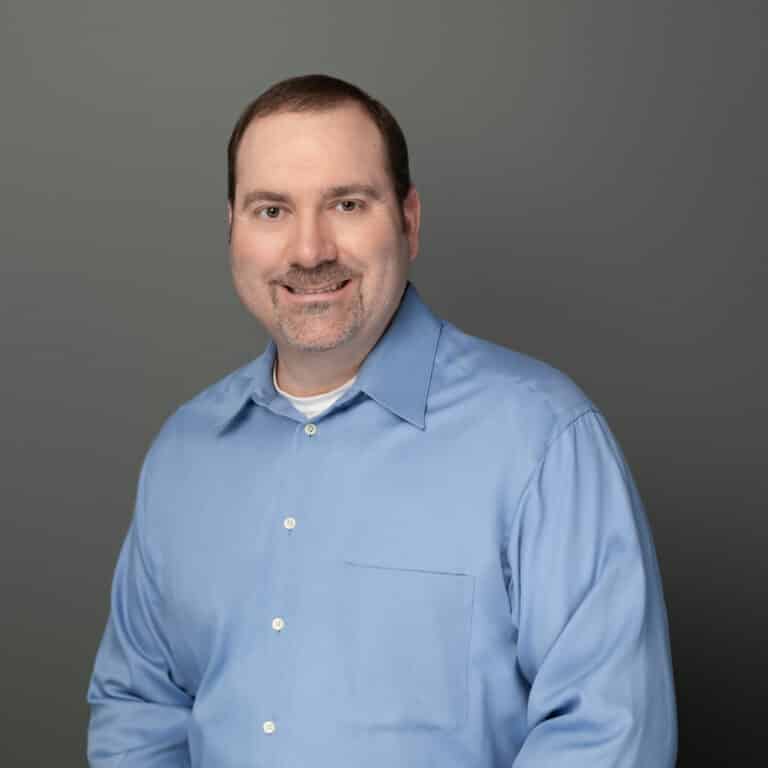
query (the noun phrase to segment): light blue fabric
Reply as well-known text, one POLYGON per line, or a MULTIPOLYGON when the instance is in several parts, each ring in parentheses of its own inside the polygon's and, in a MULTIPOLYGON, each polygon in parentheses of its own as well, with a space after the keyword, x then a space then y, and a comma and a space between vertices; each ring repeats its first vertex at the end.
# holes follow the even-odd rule
POLYGON ((311 423, 274 390, 271 372, 276 346, 190 400, 169 417, 147 451, 139 479, 135 511, 114 572, 110 616, 97 653, 87 695, 91 708, 87 754, 93 767, 154 768, 191 765, 200 768, 664 768, 674 765, 677 728, 667 622, 657 563, 645 513, 625 460, 600 411, 567 376, 542 362, 470 335, 435 317, 410 282, 392 323, 366 359, 351 389, 311 423))

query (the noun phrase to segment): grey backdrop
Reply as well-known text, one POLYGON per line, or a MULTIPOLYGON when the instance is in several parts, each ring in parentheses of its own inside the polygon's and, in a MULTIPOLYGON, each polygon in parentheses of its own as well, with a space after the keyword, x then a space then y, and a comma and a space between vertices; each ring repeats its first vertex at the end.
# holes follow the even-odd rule
POLYGON ((87 681, 107 614, 111 576, 132 509, 140 460, 164 418, 186 398, 262 352, 267 336, 237 301, 228 276, 225 219, 225 142, 240 108, 275 79, 318 70, 351 79, 391 106, 409 139, 414 177, 424 202, 422 251, 411 276, 432 309, 468 331, 544 359, 570 374, 604 410, 630 461, 653 526, 668 602, 680 717, 680 766, 762 765, 766 703, 766 405, 766 4, 758 2, 612 0, 607 2, 220 2, 4 2, 0 38, 2 324, 2 642, 0 762, 3 766, 84 766, 87 681))

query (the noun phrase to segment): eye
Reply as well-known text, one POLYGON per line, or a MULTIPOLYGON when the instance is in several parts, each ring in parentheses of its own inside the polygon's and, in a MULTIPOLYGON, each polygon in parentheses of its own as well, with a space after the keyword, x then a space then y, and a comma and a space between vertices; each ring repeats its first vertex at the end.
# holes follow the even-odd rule
POLYGON ((278 218, 279 214, 282 209, 278 206, 268 206, 258 210, 257 215, 262 218, 274 219, 278 218))
POLYGON ((337 203, 337 207, 341 206, 340 210, 344 212, 353 212, 362 209, 363 205, 360 201, 354 200, 342 200, 337 203))

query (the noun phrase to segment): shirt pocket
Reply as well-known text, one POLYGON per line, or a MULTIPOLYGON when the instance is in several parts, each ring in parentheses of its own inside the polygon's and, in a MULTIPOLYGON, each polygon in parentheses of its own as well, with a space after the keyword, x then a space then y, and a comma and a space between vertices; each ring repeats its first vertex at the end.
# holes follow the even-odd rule
POLYGON ((468 666, 471 631, 474 578, 470 574, 412 569, 368 564, 346 560, 343 564, 342 615, 341 625, 345 634, 341 646, 344 651, 342 692, 345 699, 340 716, 345 723, 375 728, 457 728, 466 721, 468 701, 468 666))

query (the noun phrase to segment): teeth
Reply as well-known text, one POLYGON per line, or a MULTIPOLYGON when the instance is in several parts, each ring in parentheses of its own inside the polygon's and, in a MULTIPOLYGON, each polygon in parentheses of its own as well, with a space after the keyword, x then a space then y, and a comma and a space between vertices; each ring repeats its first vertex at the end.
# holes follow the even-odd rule
POLYGON ((302 291, 298 290, 294 290, 294 292, 302 295, 332 292, 337 290, 347 281, 343 281, 329 288, 327 288, 316 290, 308 290, 302 291))

